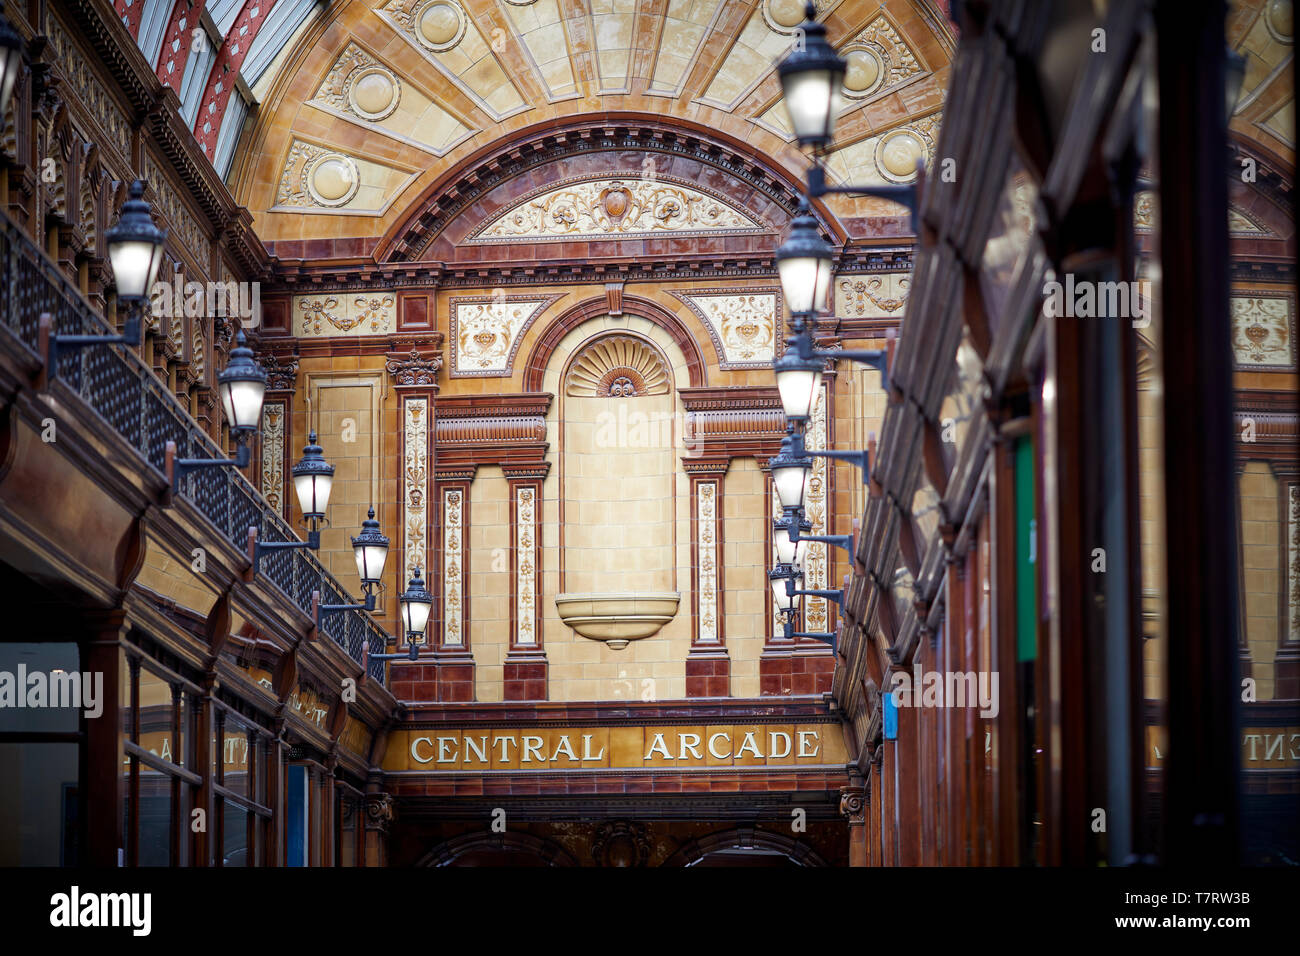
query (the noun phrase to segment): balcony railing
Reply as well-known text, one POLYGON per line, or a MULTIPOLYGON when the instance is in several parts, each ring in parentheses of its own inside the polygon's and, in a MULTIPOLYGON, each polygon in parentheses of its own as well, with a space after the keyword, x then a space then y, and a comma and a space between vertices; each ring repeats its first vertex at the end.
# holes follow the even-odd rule
MULTIPOLYGON (((175 441, 178 458, 227 458, 134 350, 117 345, 70 350, 58 359, 57 377, 133 448, 163 483, 165 443, 175 441)), ((0 285, 0 319, 35 359, 38 355, 38 327, 41 314, 51 314, 56 334, 116 334, 45 254, 9 218, 0 216, 0 261, 4 266, 0 285)), ((242 552, 247 548, 248 527, 256 526, 262 542, 299 541, 299 536, 239 471, 233 468, 205 468, 186 475, 178 490, 211 524, 218 535, 242 552)), ((351 604, 351 596, 309 550, 279 550, 263 557, 258 571, 306 615, 312 614, 311 592, 320 590, 322 604, 351 604)), ((320 631, 360 665, 367 642, 372 655, 384 653, 387 634, 364 611, 326 616, 320 631)), ((369 660, 368 676, 382 683, 385 677, 383 660, 369 660)))

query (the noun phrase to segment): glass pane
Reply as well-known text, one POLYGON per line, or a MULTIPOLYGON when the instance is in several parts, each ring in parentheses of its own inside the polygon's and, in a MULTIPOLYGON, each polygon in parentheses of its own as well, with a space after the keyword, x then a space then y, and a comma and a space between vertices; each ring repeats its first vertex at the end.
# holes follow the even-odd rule
POLYGON ((172 831, 172 796, 173 778, 169 775, 140 764, 140 811, 139 866, 169 866, 171 861, 172 831))
POLYGON ((223 825, 224 829, 223 852, 223 867, 244 867, 248 865, 248 845, 247 832, 249 815, 247 811, 229 801, 223 801, 223 825))
POLYGON ((102 673, 97 688, 93 676, 80 673, 77 645, 72 643, 0 643, 0 687, 0 732, 76 732, 79 727, 79 715, 84 710, 93 714, 96 707, 102 707, 102 673))
POLYGON ((248 730, 243 724, 227 719, 224 731, 221 756, 224 770, 224 786, 244 796, 248 796, 249 766, 249 747, 248 730))
POLYGON ((46 744, 0 744, 0 866, 69 866, 77 863, 75 839, 78 783, 78 745, 74 743, 46 744))
POLYGON ((141 667, 139 672, 140 746, 163 759, 176 762, 173 734, 174 726, 173 697, 171 684, 161 677, 151 672, 145 667, 141 667))
POLYGON ((983 364, 971 343, 968 331, 963 327, 963 337, 957 353, 955 373, 940 410, 940 427, 947 467, 950 472, 959 459, 972 422, 980 411, 984 395, 983 374, 983 364))

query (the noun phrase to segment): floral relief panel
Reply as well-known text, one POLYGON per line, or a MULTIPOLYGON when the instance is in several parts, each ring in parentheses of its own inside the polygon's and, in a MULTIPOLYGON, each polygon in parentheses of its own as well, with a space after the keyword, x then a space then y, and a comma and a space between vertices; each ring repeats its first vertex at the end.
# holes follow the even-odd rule
POLYGON ((514 358, 522 336, 546 307, 560 297, 554 295, 543 298, 497 295, 492 297, 454 298, 449 302, 452 351, 451 377, 504 377, 512 374, 514 358))
POLYGON ((396 296, 379 292, 340 291, 331 293, 307 296, 295 296, 293 300, 293 330, 295 335, 306 338, 375 335, 396 332, 396 296))
POLYGON ((696 188, 655 175, 652 167, 640 178, 572 181, 534 193, 520 201, 470 235, 468 243, 543 241, 559 238, 578 239, 631 238, 669 233, 683 236, 720 233, 733 234, 766 231, 766 226, 722 199, 696 188))
POLYGON ((768 367, 777 355, 780 335, 780 293, 775 290, 703 290, 700 294, 674 293, 704 324, 718 352, 722 368, 768 367))
POLYGON ((1294 347, 1295 321, 1295 299, 1293 295, 1283 295, 1254 291, 1234 291, 1231 298, 1232 345, 1238 369, 1294 370, 1296 366, 1294 347))

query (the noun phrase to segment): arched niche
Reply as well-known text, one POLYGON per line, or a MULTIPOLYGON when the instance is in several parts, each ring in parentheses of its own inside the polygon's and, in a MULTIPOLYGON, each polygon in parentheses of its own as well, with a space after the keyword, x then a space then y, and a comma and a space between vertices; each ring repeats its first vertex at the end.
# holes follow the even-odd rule
POLYGON ((677 616, 681 596, 677 524, 686 481, 680 465, 682 409, 677 384, 692 381, 701 373, 669 330, 642 315, 587 314, 578 322, 558 323, 553 328, 568 329, 546 346, 543 366, 535 349, 536 389, 557 395, 553 414, 548 424, 548 439, 558 451, 559 585, 554 601, 560 619, 578 634, 621 650, 630 641, 653 636, 677 616))

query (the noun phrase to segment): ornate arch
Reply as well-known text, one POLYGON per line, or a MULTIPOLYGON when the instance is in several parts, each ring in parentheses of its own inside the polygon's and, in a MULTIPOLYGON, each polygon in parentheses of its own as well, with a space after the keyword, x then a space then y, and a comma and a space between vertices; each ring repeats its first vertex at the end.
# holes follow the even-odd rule
POLYGON ((661 865, 665 867, 683 867, 699 861, 709 854, 735 848, 754 848, 774 851, 782 853, 801 866, 812 867, 823 867, 829 864, 808 844, 789 836, 752 827, 738 827, 691 840, 682 846, 661 865))
MULTIPOLYGON (((523 391, 537 392, 542 390, 544 377, 552 355, 559 344, 570 331, 588 320, 609 314, 609 303, 605 297, 594 297, 578 304, 555 318, 532 347, 523 375, 523 391)), ((674 314, 646 299, 625 295, 622 300, 622 312, 646 319, 667 332, 681 350, 686 362, 690 387, 699 387, 707 384, 706 364, 697 342, 674 314)))
MULTIPOLYGON (((757 197, 768 200, 793 218, 803 189, 798 177, 745 143, 719 131, 685 119, 656 117, 634 112, 603 113, 598 123, 584 116, 565 123, 542 121, 526 128, 511 137, 491 143, 454 165, 424 190, 380 240, 373 255, 378 262, 418 261, 431 242, 466 208, 498 186, 529 171, 571 155, 588 154, 599 149, 618 150, 638 149, 651 153, 688 156, 753 188, 757 197)), ((814 211, 836 242, 841 243, 848 237, 845 228, 818 200, 814 211)))
POLYGON ((498 834, 475 832, 455 837, 437 846, 419 860, 415 865, 421 867, 446 866, 465 854, 478 851, 501 851, 525 853, 539 857, 549 866, 578 866, 577 860, 558 843, 528 833, 508 832, 498 834))

